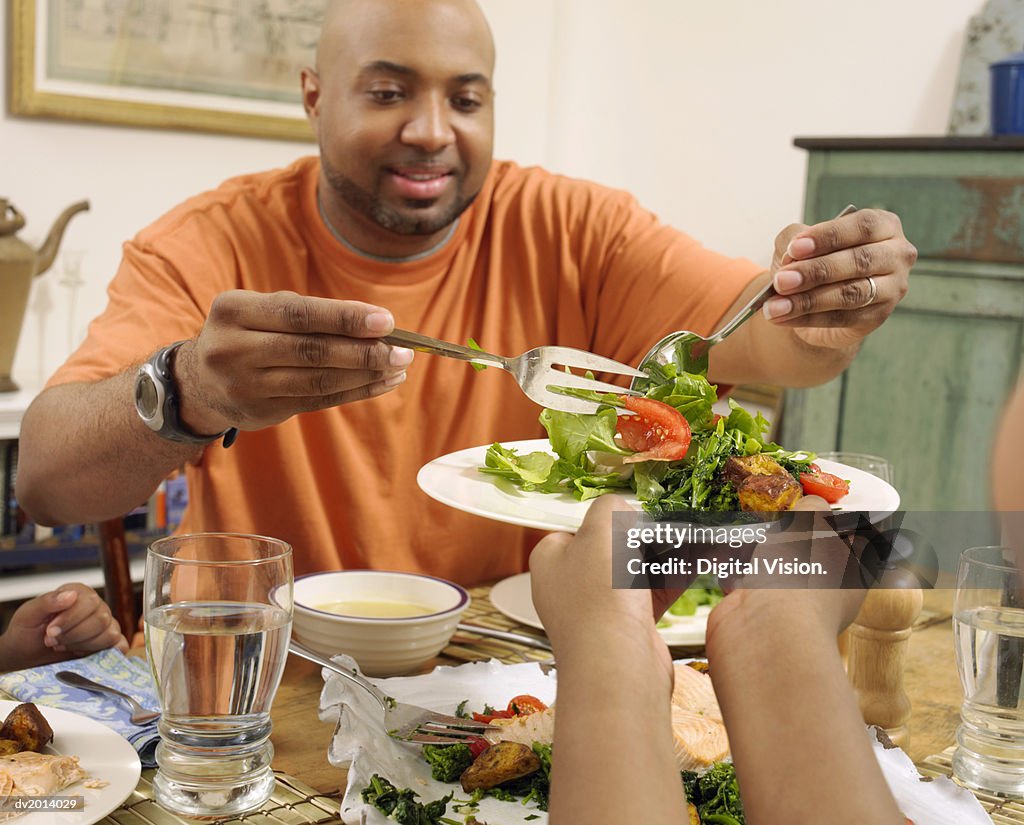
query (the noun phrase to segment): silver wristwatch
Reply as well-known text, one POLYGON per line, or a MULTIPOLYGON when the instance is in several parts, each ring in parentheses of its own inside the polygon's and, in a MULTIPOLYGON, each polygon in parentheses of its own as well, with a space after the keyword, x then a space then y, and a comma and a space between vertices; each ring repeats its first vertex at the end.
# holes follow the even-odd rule
POLYGON ((233 427, 213 435, 200 435, 192 432, 180 421, 178 391, 171 368, 174 354, 185 341, 178 341, 159 350, 146 362, 140 366, 136 377, 134 391, 136 411, 144 423, 160 436, 174 442, 198 444, 209 444, 223 437, 223 447, 230 447, 237 436, 237 428, 233 427))

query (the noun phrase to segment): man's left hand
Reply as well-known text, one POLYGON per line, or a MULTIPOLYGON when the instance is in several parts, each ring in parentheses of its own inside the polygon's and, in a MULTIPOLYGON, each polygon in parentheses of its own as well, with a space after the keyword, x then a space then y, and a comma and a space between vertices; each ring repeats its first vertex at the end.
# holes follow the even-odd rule
POLYGON ((857 346, 863 338, 883 323, 907 293, 910 269, 917 259, 917 250, 906 238, 898 215, 881 210, 863 209, 845 216, 811 226, 791 225, 776 237, 772 268, 774 286, 778 294, 765 304, 763 312, 773 323, 793 328, 794 334, 811 346, 832 349, 844 349, 857 346))

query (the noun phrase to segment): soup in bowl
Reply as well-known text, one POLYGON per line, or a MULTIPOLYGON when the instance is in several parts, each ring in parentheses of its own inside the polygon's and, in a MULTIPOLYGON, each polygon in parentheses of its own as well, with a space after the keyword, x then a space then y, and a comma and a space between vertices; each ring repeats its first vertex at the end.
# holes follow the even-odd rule
POLYGON ((363 673, 370 676, 387 676, 411 673, 436 656, 447 644, 469 602, 468 593, 458 585, 442 579, 416 574, 387 571, 352 570, 309 574, 295 580, 293 633, 298 642, 327 657, 343 653, 355 659, 363 673))

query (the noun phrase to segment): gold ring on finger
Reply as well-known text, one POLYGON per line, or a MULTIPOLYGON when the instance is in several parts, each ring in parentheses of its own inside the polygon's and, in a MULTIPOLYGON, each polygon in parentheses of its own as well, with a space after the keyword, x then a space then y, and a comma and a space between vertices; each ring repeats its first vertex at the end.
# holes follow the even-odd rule
POLYGON ((878 293, 877 285, 873 276, 867 276, 867 282, 869 289, 869 294, 867 299, 863 306, 866 307, 874 303, 877 297, 878 293))

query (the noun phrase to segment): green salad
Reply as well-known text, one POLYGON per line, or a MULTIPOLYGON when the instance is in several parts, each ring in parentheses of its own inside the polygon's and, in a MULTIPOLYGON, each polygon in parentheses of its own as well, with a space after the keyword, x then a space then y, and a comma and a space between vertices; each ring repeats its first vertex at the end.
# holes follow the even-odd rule
POLYGON ((682 371, 675 365, 647 365, 651 383, 644 397, 563 389, 563 393, 595 401, 602 405, 595 414, 575 414, 546 409, 539 415, 554 452, 519 453, 496 442, 488 448, 481 472, 500 478, 524 490, 545 493, 569 493, 582 502, 613 491, 632 491, 648 513, 657 516, 675 512, 718 512, 757 509, 787 509, 787 506, 745 506, 738 494, 738 480, 724 472, 728 459, 758 456, 771 460, 776 472, 787 474, 795 481, 797 497, 806 478, 821 472, 812 463, 816 455, 803 451, 788 451, 767 439, 770 424, 760 413, 752 414, 730 398, 728 416, 715 414, 716 388, 702 375, 682 371), (618 409, 629 410, 633 415, 619 415, 618 409))
MULTIPOLYGON (((417 793, 409 788, 398 789, 387 779, 374 773, 368 786, 361 790, 362 801, 375 807, 391 820, 404 825, 470 825, 477 822, 475 815, 480 795, 476 794, 465 800, 454 799, 454 792, 430 802, 421 802, 417 793)), ((702 773, 687 771, 681 772, 681 779, 687 801, 696 808, 702 825, 745 825, 745 817, 733 763, 718 762, 702 773)), ((495 794, 500 800, 523 804, 514 793, 506 795, 495 794)), ((545 775, 550 778, 550 747, 548 747, 545 775)), ((527 820, 538 819, 539 815, 529 814, 523 817, 527 820)), ((545 794, 543 809, 547 810, 545 794)))

